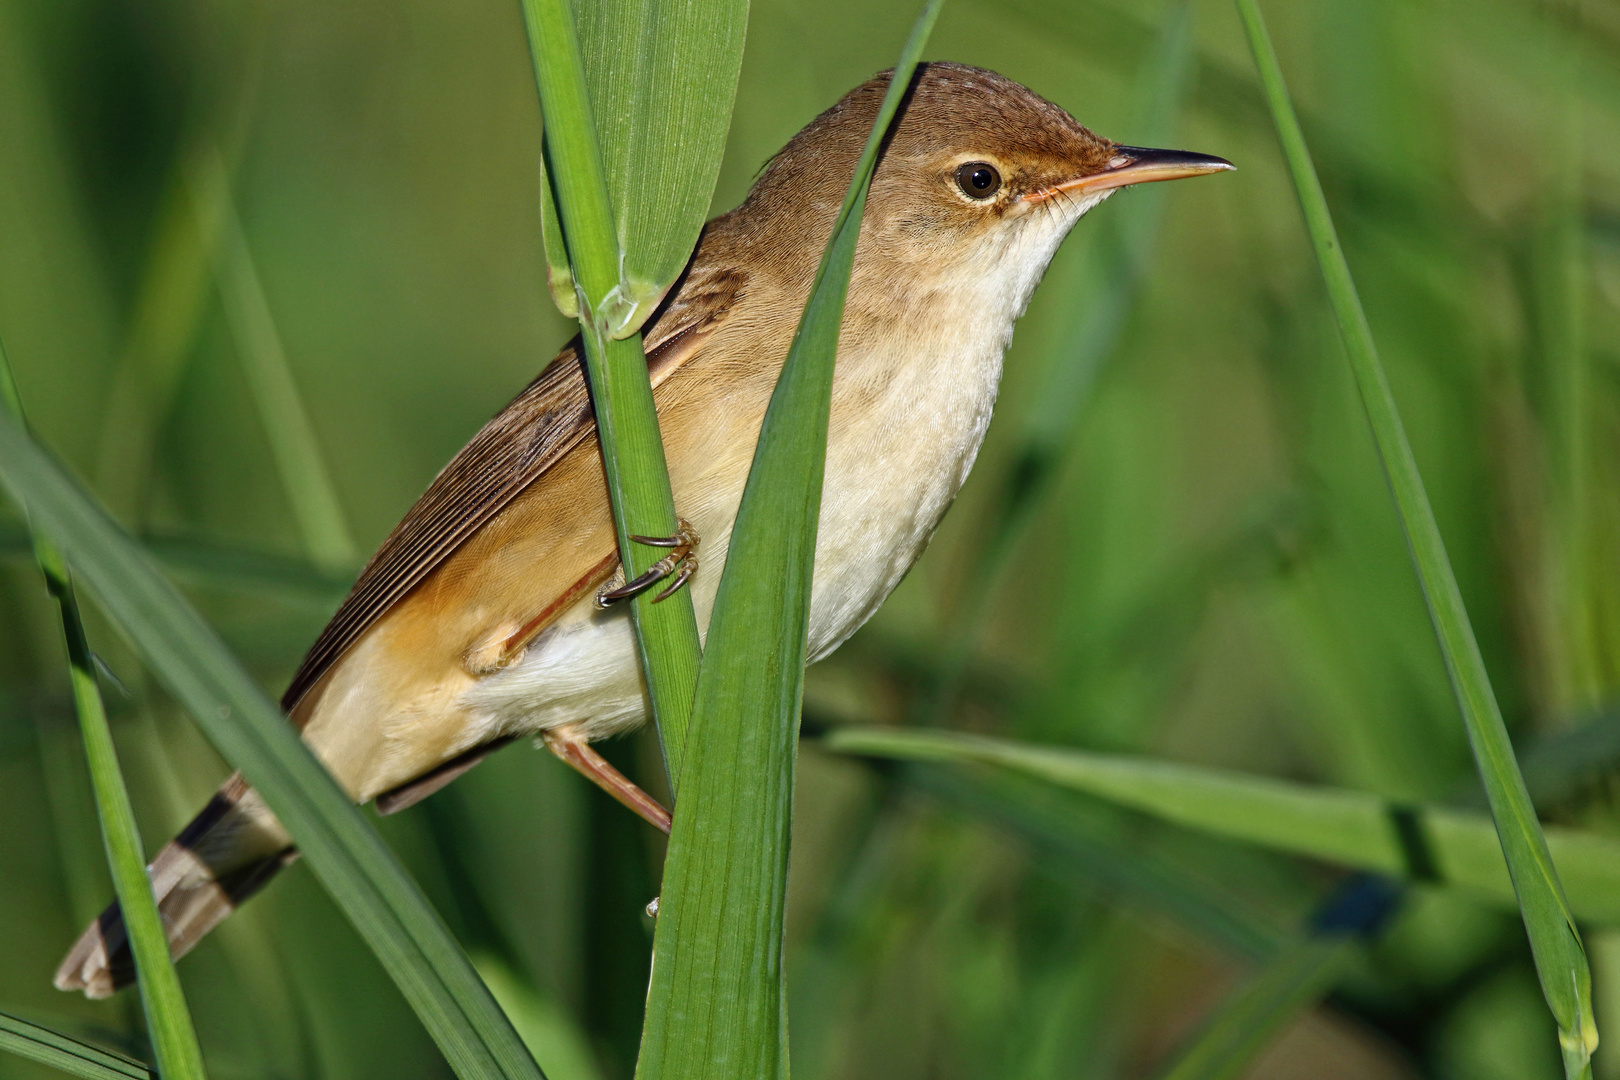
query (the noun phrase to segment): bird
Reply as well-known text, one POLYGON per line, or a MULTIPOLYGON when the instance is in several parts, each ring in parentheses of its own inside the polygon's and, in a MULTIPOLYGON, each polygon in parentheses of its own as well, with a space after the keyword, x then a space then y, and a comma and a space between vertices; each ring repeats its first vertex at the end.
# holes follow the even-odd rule
MULTIPOLYGON (((392 813, 441 788, 500 746, 525 737, 540 742, 666 832, 668 812, 599 757, 589 744, 643 725, 651 711, 627 611, 616 599, 659 582, 623 578, 578 336, 450 461, 375 553, 293 677, 281 703, 302 737, 352 799, 392 813)), ((828 655, 871 616, 918 558, 967 476, 987 430, 1013 328, 1061 242, 1081 217, 1123 186, 1231 170, 1231 162, 1209 155, 1126 146, 1094 134, 1057 105, 1003 75, 958 63, 920 64, 869 185, 837 348, 810 606, 807 663, 828 655)), ((805 127, 765 164, 742 204, 706 224, 688 265, 644 327, 643 342, 681 528, 653 576, 690 590, 700 629, 706 628, 761 423, 848 185, 893 73, 885 71, 856 87, 805 127)), ((256 791, 237 773, 155 859, 149 870, 174 956, 179 957, 298 855, 292 839, 256 791)), ((58 988, 105 998, 135 977, 116 903, 80 936, 55 975, 58 988)))

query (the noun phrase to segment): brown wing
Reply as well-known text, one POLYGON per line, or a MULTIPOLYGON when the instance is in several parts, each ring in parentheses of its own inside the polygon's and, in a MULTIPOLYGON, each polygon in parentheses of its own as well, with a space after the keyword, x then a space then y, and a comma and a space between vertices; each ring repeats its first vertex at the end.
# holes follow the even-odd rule
MULTIPOLYGON (((361 572, 357 582, 309 652, 281 700, 288 712, 368 629, 456 549, 595 429, 580 340, 577 335, 529 386, 475 435, 439 474, 361 572)), ((668 377, 724 319, 741 296, 747 275, 737 271, 693 267, 645 331, 648 360, 655 382, 668 377)))

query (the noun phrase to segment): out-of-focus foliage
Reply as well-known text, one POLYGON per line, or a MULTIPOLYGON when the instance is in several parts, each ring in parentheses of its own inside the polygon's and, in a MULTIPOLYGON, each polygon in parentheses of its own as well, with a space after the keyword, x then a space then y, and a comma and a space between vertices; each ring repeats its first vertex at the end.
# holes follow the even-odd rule
MULTIPOLYGON (((163 539, 195 599, 272 690, 278 690, 334 603, 321 574, 292 572, 306 545, 243 365, 254 360, 218 290, 219 208, 186 211, 188 164, 218 152, 273 326, 357 547, 374 545, 452 452, 544 363, 571 330, 547 300, 537 205, 538 117, 517 4, 307 3, 225 7, 174 0, 17 0, 0 10, 0 325, 41 437, 92 483, 142 459, 142 480, 97 488, 131 526, 163 539)), ((1370 791, 1400 802, 1475 799, 1462 730, 1233 11, 1224 0, 1192 5, 1193 60, 1169 143, 1234 159, 1237 174, 1119 195, 1079 225, 1021 324, 985 453, 929 554, 868 628, 809 676, 810 722, 920 722, 1089 749, 1126 751, 1370 791), (1121 328, 1077 398, 1056 463, 947 696, 934 658, 952 637, 1053 377, 1093 354, 1098 291, 1117 278, 1104 241, 1158 199, 1164 211, 1139 279, 1101 311, 1121 328)), ((1594 0, 1328 0, 1266 11, 1511 732, 1557 774, 1538 790, 1546 820, 1613 834, 1612 781, 1605 748, 1620 675, 1620 19, 1594 0)), ((1207 1017, 1287 948, 1341 870, 1209 839, 1018 780, 920 765, 880 771, 805 744, 801 762, 787 957, 795 1074, 806 1078, 1127 1077, 1161 1070, 1207 1017)), ((512 748, 383 828, 469 946, 500 960, 548 1031, 570 1025, 604 1077, 628 1077, 639 1035, 659 850, 645 828, 543 755, 512 748)), ((1555 1077, 1557 1050, 1516 917, 1453 892, 1417 886, 1382 936, 1253 1065, 1252 1077, 1555 1077)), ((130 999, 87 1004, 48 987, 58 954, 109 895, 48 602, 19 543, 0 575, 0 1009, 142 1054, 130 999)), ((215 1077, 441 1077, 448 1071, 392 985, 303 869, 291 870, 180 965, 215 1077)), ((1138 100, 1170 9, 1154 1, 952 0, 928 53, 1002 70, 1121 142, 1146 141, 1138 100)), ((755 2, 716 208, 733 206, 768 155, 843 91, 891 62, 913 7, 755 2)), ((209 795, 224 767, 92 610, 91 640, 129 692, 108 701, 145 837, 167 836, 209 795)), ((1589 931, 1600 1028, 1620 1034, 1620 939, 1589 931)), ((624 768, 657 783, 651 735, 606 747, 624 768)), ((1620 1077, 1620 1037, 1596 1053, 1598 1077, 1620 1077)), ((48 1075, 7 1059, 0 1075, 48 1075)))

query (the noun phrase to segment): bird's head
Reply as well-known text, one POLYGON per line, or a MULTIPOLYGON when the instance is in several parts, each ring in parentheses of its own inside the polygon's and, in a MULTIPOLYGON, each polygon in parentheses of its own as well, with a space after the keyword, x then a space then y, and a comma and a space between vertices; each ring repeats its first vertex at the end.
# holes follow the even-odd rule
MULTIPOLYGON (((863 224, 860 259, 872 272, 903 273, 909 268, 940 282, 968 279, 1004 283, 1020 309, 1062 238, 1085 212, 1122 187, 1231 169, 1231 163, 1209 155, 1125 146, 1094 134, 1058 106, 995 72, 952 63, 920 65, 873 177, 863 224)), ((892 76, 885 71, 853 90, 794 137, 770 163, 741 211, 758 221, 768 214, 781 224, 784 244, 802 250, 810 234, 824 241, 892 76)), ((810 244, 818 258, 821 243, 810 244)))

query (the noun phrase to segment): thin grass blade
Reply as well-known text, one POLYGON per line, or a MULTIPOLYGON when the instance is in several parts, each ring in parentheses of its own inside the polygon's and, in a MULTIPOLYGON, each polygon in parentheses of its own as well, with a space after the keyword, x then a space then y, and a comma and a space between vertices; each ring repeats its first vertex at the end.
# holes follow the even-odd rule
POLYGON ((998 825, 1022 838, 1051 873, 1072 878, 1089 889, 1103 888, 1126 899, 1129 905, 1158 911, 1215 944, 1256 960, 1271 960, 1284 945, 1286 937, 1263 910, 1129 836, 1114 834, 1095 821, 1074 813, 1073 798, 1048 785, 978 768, 912 763, 898 770, 897 781, 934 797, 944 808, 998 825))
POLYGON ((1544 994, 1557 1023, 1566 1076, 1590 1075, 1590 1058, 1599 1041, 1591 1004, 1591 977, 1585 951, 1522 776, 1431 507, 1278 62, 1256 0, 1236 0, 1325 283, 1461 712, 1520 906, 1544 994))
POLYGON ((0 1013, 0 1049, 21 1057, 87 1080, 150 1080, 155 1075, 147 1066, 137 1061, 10 1015, 0 1013))
POLYGON ((1220 1007, 1162 1075, 1160 1080, 1226 1080, 1243 1075, 1250 1063, 1299 1015, 1316 1004, 1355 960, 1361 942, 1373 939, 1388 923, 1401 902, 1402 891, 1386 878, 1359 873, 1346 880, 1317 907, 1307 932, 1274 957, 1220 1007))
MULTIPOLYGON (((1164 204, 1164 192, 1146 190, 1109 208, 1086 239, 1074 308, 1063 348, 1049 350, 1040 379, 1041 388, 1020 432, 1021 444, 1003 481, 1009 496, 974 564, 978 569, 964 583, 953 626, 938 650, 937 683, 925 697, 922 712, 948 714, 996 595, 1047 492, 1056 467, 1082 425, 1079 421, 1101 367, 1116 347, 1141 290, 1164 204)), ((1167 4, 1158 37, 1139 76, 1135 94, 1139 111, 1129 139, 1143 146, 1169 145, 1192 64, 1194 35, 1190 2, 1167 4)))
POLYGON ((530 1049, 543 1064, 551 1080, 604 1080, 588 1038, 565 1007, 539 992, 508 965, 492 953, 474 955, 474 963, 479 973, 530 1049))
POLYGON ((192 184, 194 173, 187 155, 175 161, 154 225, 152 245, 146 256, 123 350, 111 375, 105 414, 101 418, 95 487, 109 498, 112 511, 137 524, 143 512, 152 466, 162 428, 168 418, 187 363, 201 328, 222 221, 220 207, 192 184))
MULTIPOLYGON (((627 328, 620 274, 626 257, 620 246, 579 43, 567 0, 523 0, 523 8, 545 128, 546 172, 566 249, 585 348, 588 376, 621 557, 627 579, 648 569, 664 550, 630 541, 630 535, 673 536, 679 527, 638 322, 627 328)), ((700 654, 699 636, 689 590, 681 589, 656 605, 651 590, 630 601, 640 652, 672 788, 678 785, 700 654)), ((543 207, 543 221, 549 222, 553 210, 543 207)), ((557 288, 554 251, 551 278, 557 288)), ((682 266, 690 254, 690 242, 682 255, 682 266)))
MULTIPOLYGON (((913 761, 972 762, 1005 767, 1194 829, 1365 870, 1463 887, 1502 904, 1513 905, 1516 896, 1488 815, 1432 805, 1407 806, 1371 794, 1125 755, 1106 754, 949 732, 850 727, 830 733, 823 744, 832 751, 913 761)), ((1578 917, 1606 924, 1620 924, 1620 840, 1576 829, 1550 828, 1546 833, 1578 917)))
MULTIPOLYGON (((65 639, 73 701, 79 723, 112 880, 128 933, 144 1013, 160 1071, 177 1080, 202 1080, 206 1076, 192 1018, 170 956, 167 939, 146 868, 146 858, 99 689, 95 659, 88 642, 68 566, 48 539, 36 532, 33 546, 48 589, 58 604, 65 639)), ((13 423, 24 424, 22 405, 4 349, 0 345, 0 396, 13 423)))
POLYGON ((230 178, 223 160, 217 153, 206 153, 193 168, 193 185, 202 204, 218 208, 220 239, 217 277, 224 310, 283 485, 311 561, 327 573, 354 572, 360 558, 309 416, 293 376, 277 327, 230 192, 230 178))
POLYGON ((940 8, 940 0, 930 0, 919 15, 899 61, 823 255, 812 290, 762 425, 717 596, 698 684, 682 789, 671 834, 654 946, 653 972, 637 1074, 638 1080, 754 1079, 789 1075, 781 955, 796 749, 806 654, 808 617, 835 355, 865 199, 883 138, 897 112, 940 8))
POLYGON ((390 850, 226 648, 140 549, 8 415, 0 415, 0 480, 43 535, 52 539, 166 686, 187 709, 222 756, 244 772, 294 838, 314 872, 381 961, 456 1073, 465 1080, 540 1080, 542 1073, 442 922, 390 850))
POLYGON ((1291 946, 1265 967, 1224 1006, 1195 1040, 1162 1075, 1160 1080, 1230 1080, 1238 1075, 1279 1032, 1302 1011, 1315 1003, 1343 970, 1356 951, 1356 942, 1347 938, 1305 938, 1291 946))

